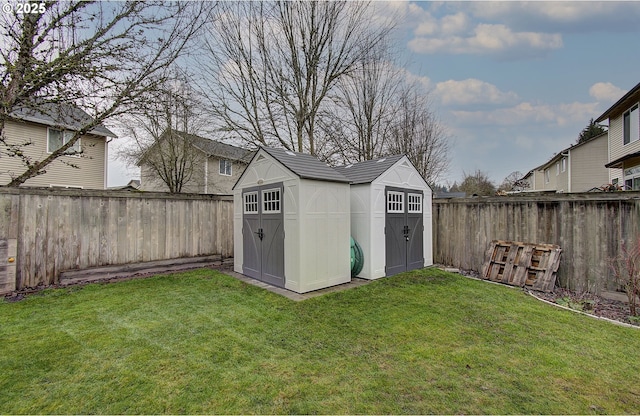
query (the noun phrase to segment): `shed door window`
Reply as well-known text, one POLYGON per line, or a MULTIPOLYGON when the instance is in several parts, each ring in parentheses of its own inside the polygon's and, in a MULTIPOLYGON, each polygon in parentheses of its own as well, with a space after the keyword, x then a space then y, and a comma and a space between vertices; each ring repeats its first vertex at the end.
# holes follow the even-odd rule
POLYGON ((422 194, 409 193, 407 197, 408 199, 408 212, 411 213, 422 213, 422 194))
POLYGON ((387 213, 404 213, 404 192, 388 191, 387 196, 387 213))
POLYGON ((263 209, 263 213, 280 213, 281 208, 280 200, 281 196, 280 189, 276 188, 277 189, 268 189, 262 191, 263 209))
POLYGON ((249 192, 244 194, 244 213, 258 213, 258 192, 249 192))

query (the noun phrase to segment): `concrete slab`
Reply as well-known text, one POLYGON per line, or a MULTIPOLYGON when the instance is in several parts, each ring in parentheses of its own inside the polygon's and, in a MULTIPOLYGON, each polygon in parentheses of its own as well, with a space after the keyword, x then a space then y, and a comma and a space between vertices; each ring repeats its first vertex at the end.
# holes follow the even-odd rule
POLYGON ((233 271, 227 270, 219 270, 223 273, 238 279, 246 283, 259 287, 287 298, 294 301, 301 301, 329 293, 341 291, 365 285, 373 281, 371 280, 356 278, 352 278, 351 282, 330 287, 306 293, 301 294, 282 288, 277 287, 249 277, 233 271))

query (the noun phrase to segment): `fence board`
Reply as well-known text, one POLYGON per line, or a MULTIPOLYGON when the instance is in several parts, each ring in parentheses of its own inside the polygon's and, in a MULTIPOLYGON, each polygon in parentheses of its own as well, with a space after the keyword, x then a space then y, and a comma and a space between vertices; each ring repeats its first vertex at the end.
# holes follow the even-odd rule
MULTIPOLYGON (((597 293, 619 289, 608 266, 609 260, 619 254, 621 243, 640 239, 640 192, 622 192, 616 193, 560 194, 545 195, 523 194, 515 196, 500 197, 433 200, 433 225, 434 261, 463 269, 485 272, 484 263, 492 240, 515 241, 524 241, 538 244, 543 243, 559 245, 562 250, 557 275, 557 282, 560 286, 579 291, 589 291, 597 293), (467 221, 475 216, 475 221, 467 221)), ((527 276, 526 270, 519 267, 511 273, 519 280, 525 281, 536 276, 527 276)), ((542 284, 549 276, 541 275, 535 279, 542 284)), ((514 267, 521 262, 514 262, 514 267)))
POLYGON ((12 290, 59 283, 60 272, 103 266, 125 265, 145 261, 158 261, 186 257, 221 255, 226 258, 233 256, 233 222, 221 225, 216 224, 217 219, 231 218, 234 203, 230 196, 203 195, 174 195, 158 193, 133 193, 121 191, 66 190, 37 188, 0 188, 0 239, 9 239, 9 249, 15 250, 15 261, 11 269, 11 285, 0 285, 0 294, 12 290), (228 232, 219 232, 224 227, 228 232))

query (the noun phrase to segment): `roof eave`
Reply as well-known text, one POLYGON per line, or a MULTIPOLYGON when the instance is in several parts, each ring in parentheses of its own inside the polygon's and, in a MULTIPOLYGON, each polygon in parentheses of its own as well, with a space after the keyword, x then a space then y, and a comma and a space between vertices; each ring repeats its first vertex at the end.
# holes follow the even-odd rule
POLYGON ((618 107, 622 106, 627 100, 631 101, 632 97, 637 93, 640 92, 640 82, 635 86, 627 93, 595 120, 596 124, 609 118, 610 118, 610 115, 618 112, 618 107))

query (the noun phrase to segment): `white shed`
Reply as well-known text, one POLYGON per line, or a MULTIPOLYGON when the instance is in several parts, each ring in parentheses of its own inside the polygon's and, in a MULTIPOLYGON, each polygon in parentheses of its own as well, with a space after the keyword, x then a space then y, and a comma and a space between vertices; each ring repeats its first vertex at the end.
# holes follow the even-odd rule
POLYGON ((350 221, 349 200, 350 188, 348 179, 311 155, 270 148, 260 148, 233 188, 234 200, 234 271, 268 283, 301 293, 349 282, 350 278, 350 221))
POLYGON ((339 167, 335 169, 351 180, 350 208, 351 212, 351 235, 361 246, 364 256, 364 265, 358 277, 368 279, 375 279, 427 266, 433 264, 432 245, 432 191, 428 185, 405 155, 398 155, 339 167))

